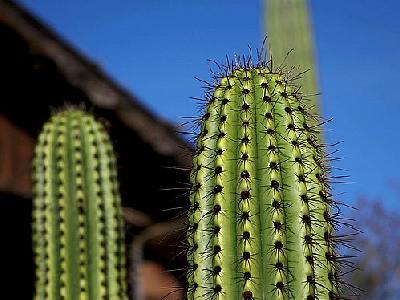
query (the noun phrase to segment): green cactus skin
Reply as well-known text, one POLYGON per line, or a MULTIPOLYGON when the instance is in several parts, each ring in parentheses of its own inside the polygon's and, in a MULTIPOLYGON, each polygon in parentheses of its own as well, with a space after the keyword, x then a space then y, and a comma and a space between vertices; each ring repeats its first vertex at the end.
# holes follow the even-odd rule
POLYGON ((34 299, 73 300, 126 299, 124 234, 117 179, 116 162, 108 135, 102 125, 87 113, 76 109, 68 109, 53 116, 45 126, 38 139, 33 166, 34 196, 33 235, 36 267, 36 293, 34 299))
POLYGON ((292 79, 281 70, 272 71, 272 64, 262 63, 254 66, 246 62, 244 67, 228 67, 223 76, 219 76, 217 82, 209 85, 208 103, 200 123, 200 128, 191 175, 191 184, 188 243, 188 299, 263 299, 267 300, 296 299, 340 299, 339 257, 336 252, 334 233, 336 221, 331 207, 335 205, 328 182, 328 169, 321 145, 317 145, 317 128, 309 125, 314 117, 308 114, 298 89, 292 85, 292 79))
MULTIPOLYGON (((275 61, 285 61, 286 64, 296 66, 300 69, 305 70, 310 69, 304 73, 297 83, 302 86, 302 91, 306 94, 311 94, 318 90, 317 79, 317 63, 316 65, 314 51, 315 47, 314 38, 310 16, 310 1, 306 0, 287 1, 277 0, 264 0, 265 12, 264 16, 266 28, 265 32, 271 45, 272 53, 275 61), (287 54, 290 49, 294 49, 289 55, 287 54)), ((318 95, 311 98, 313 104, 309 106, 313 113, 318 114, 321 106, 318 95)))

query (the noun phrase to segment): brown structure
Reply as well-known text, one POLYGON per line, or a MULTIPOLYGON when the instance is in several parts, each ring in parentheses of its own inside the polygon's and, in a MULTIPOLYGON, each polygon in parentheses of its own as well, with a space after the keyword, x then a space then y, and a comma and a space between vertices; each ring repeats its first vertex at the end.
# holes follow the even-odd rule
MULTIPOLYGON (((177 218, 178 211, 170 208, 186 206, 185 193, 179 189, 172 189, 187 181, 188 174, 185 170, 190 166, 191 149, 185 141, 178 136, 172 126, 158 119, 143 107, 138 100, 108 78, 101 70, 35 19, 27 12, 12 1, 0 0, 0 189, 0 233, 2 237, 0 255, 7 262, 0 268, 0 275, 4 276, 2 296, 12 292, 13 299, 30 299, 33 292, 33 270, 30 235, 31 197, 30 166, 36 137, 42 125, 56 109, 67 105, 81 105, 106 122, 117 152, 122 197, 127 221, 128 244, 137 239, 140 246, 134 245, 139 250, 143 248, 144 258, 153 262, 133 274, 150 274, 162 266, 172 268, 182 267, 183 258, 171 260, 181 248, 179 239, 184 237, 184 232, 178 232, 182 227, 182 218, 177 218), (11 290, 16 285, 20 288, 11 290), (158 226, 161 221, 164 226, 158 226), (172 242, 174 247, 168 247, 172 242)), ((179 283, 174 278, 166 278, 171 282, 179 283)), ((167 299, 178 299, 176 295, 167 299)))

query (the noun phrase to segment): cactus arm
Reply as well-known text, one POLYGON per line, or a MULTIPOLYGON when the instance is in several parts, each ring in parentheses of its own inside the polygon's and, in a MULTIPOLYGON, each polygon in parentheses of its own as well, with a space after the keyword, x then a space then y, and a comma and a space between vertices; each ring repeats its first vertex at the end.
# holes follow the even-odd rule
MULTIPOLYGON (((287 65, 296 66, 301 71, 310 70, 304 74, 298 83, 306 95, 315 94, 318 89, 317 80, 317 70, 314 55, 314 44, 309 15, 308 0, 292 0, 288 1, 274 0, 265 0, 266 4, 265 6, 266 10, 265 16, 266 20, 266 31, 271 48, 274 61, 280 63, 284 62, 287 65), (286 55, 290 49, 295 49, 287 58, 286 55)), ((319 114, 319 110, 320 104, 317 96, 312 97, 312 104, 311 109, 314 114, 319 114)))
POLYGON ((83 299, 93 300, 104 299, 126 299, 125 289, 124 252, 123 227, 118 190, 115 162, 110 141, 102 125, 96 122, 93 117, 81 111, 72 109, 57 114, 46 124, 38 142, 34 162, 35 196, 34 225, 35 231, 34 238, 37 268, 36 299, 64 299, 68 300, 83 299))

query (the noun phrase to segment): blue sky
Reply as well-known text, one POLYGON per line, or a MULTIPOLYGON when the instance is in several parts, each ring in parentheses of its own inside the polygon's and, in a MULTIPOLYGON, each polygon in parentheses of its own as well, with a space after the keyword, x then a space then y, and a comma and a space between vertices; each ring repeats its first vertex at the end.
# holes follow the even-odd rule
MULTIPOLYGON (((260 46, 263 36, 263 2, 244 0, 195 1, 171 0, 158 1, 154 0, 141 1, 77 0, 21 0, 20 2, 30 9, 58 33, 102 68, 125 88, 136 95, 154 113, 174 123, 182 123, 180 117, 197 115, 197 105, 189 97, 203 96, 201 86, 193 77, 210 79, 208 58, 223 62, 226 55, 248 54, 248 44, 253 48, 260 46)), ((397 89, 400 84, 400 21, 398 14, 400 3, 394 0, 379 1, 365 0, 339 0, 335 1, 311 1, 312 21, 314 26, 320 87, 324 116, 335 118, 328 126, 327 138, 331 142, 344 141, 339 147, 338 156, 343 157, 343 161, 335 165, 346 169, 352 183, 336 187, 336 191, 347 193, 341 197, 345 202, 351 202, 361 196, 382 200, 389 207, 400 207, 400 135, 398 130, 400 119, 400 93, 397 89)))

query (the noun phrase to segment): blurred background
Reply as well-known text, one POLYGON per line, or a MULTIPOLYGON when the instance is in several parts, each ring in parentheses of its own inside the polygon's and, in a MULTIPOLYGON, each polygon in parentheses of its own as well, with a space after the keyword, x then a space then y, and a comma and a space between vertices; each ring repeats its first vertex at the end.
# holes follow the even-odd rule
POLYGON ((33 273, 21 265, 32 265, 30 234, 31 193, 30 188, 30 161, 36 137, 42 125, 54 109, 66 103, 82 104, 107 122, 119 156, 121 185, 128 236, 127 242, 131 255, 130 267, 131 296, 137 299, 159 299, 170 293, 165 299, 179 299, 181 290, 184 261, 182 248, 187 175, 193 145, 191 136, 182 136, 184 118, 200 114, 198 103, 189 97, 203 97, 202 84, 193 77, 211 81, 210 70, 216 67, 212 60, 223 64, 227 56, 256 54, 266 36, 275 63, 293 65, 301 72, 309 69, 299 83, 313 107, 327 120, 323 138, 334 158, 333 181, 342 181, 334 186, 335 198, 344 204, 344 218, 355 219, 356 226, 364 232, 355 236, 353 244, 363 252, 343 248, 345 255, 358 255, 354 260, 361 270, 347 274, 350 282, 361 289, 348 288, 363 299, 398 299, 400 287, 400 235, 396 230, 400 224, 399 210, 400 206, 400 141, 398 134, 400 107, 398 87, 400 63, 400 21, 398 14, 400 3, 393 0, 313 1, 299 0, 213 1, 209 0, 193 2, 180 0, 116 1, 96 0, 78 1, 22 0, 18 1, 0 0, 0 80, 0 213, 1 233, 6 241, 3 256, 17 257, 20 266, 15 268, 15 260, 7 260, 1 272, 7 281, 25 288, 17 290, 15 299, 29 299, 33 292, 33 273))

